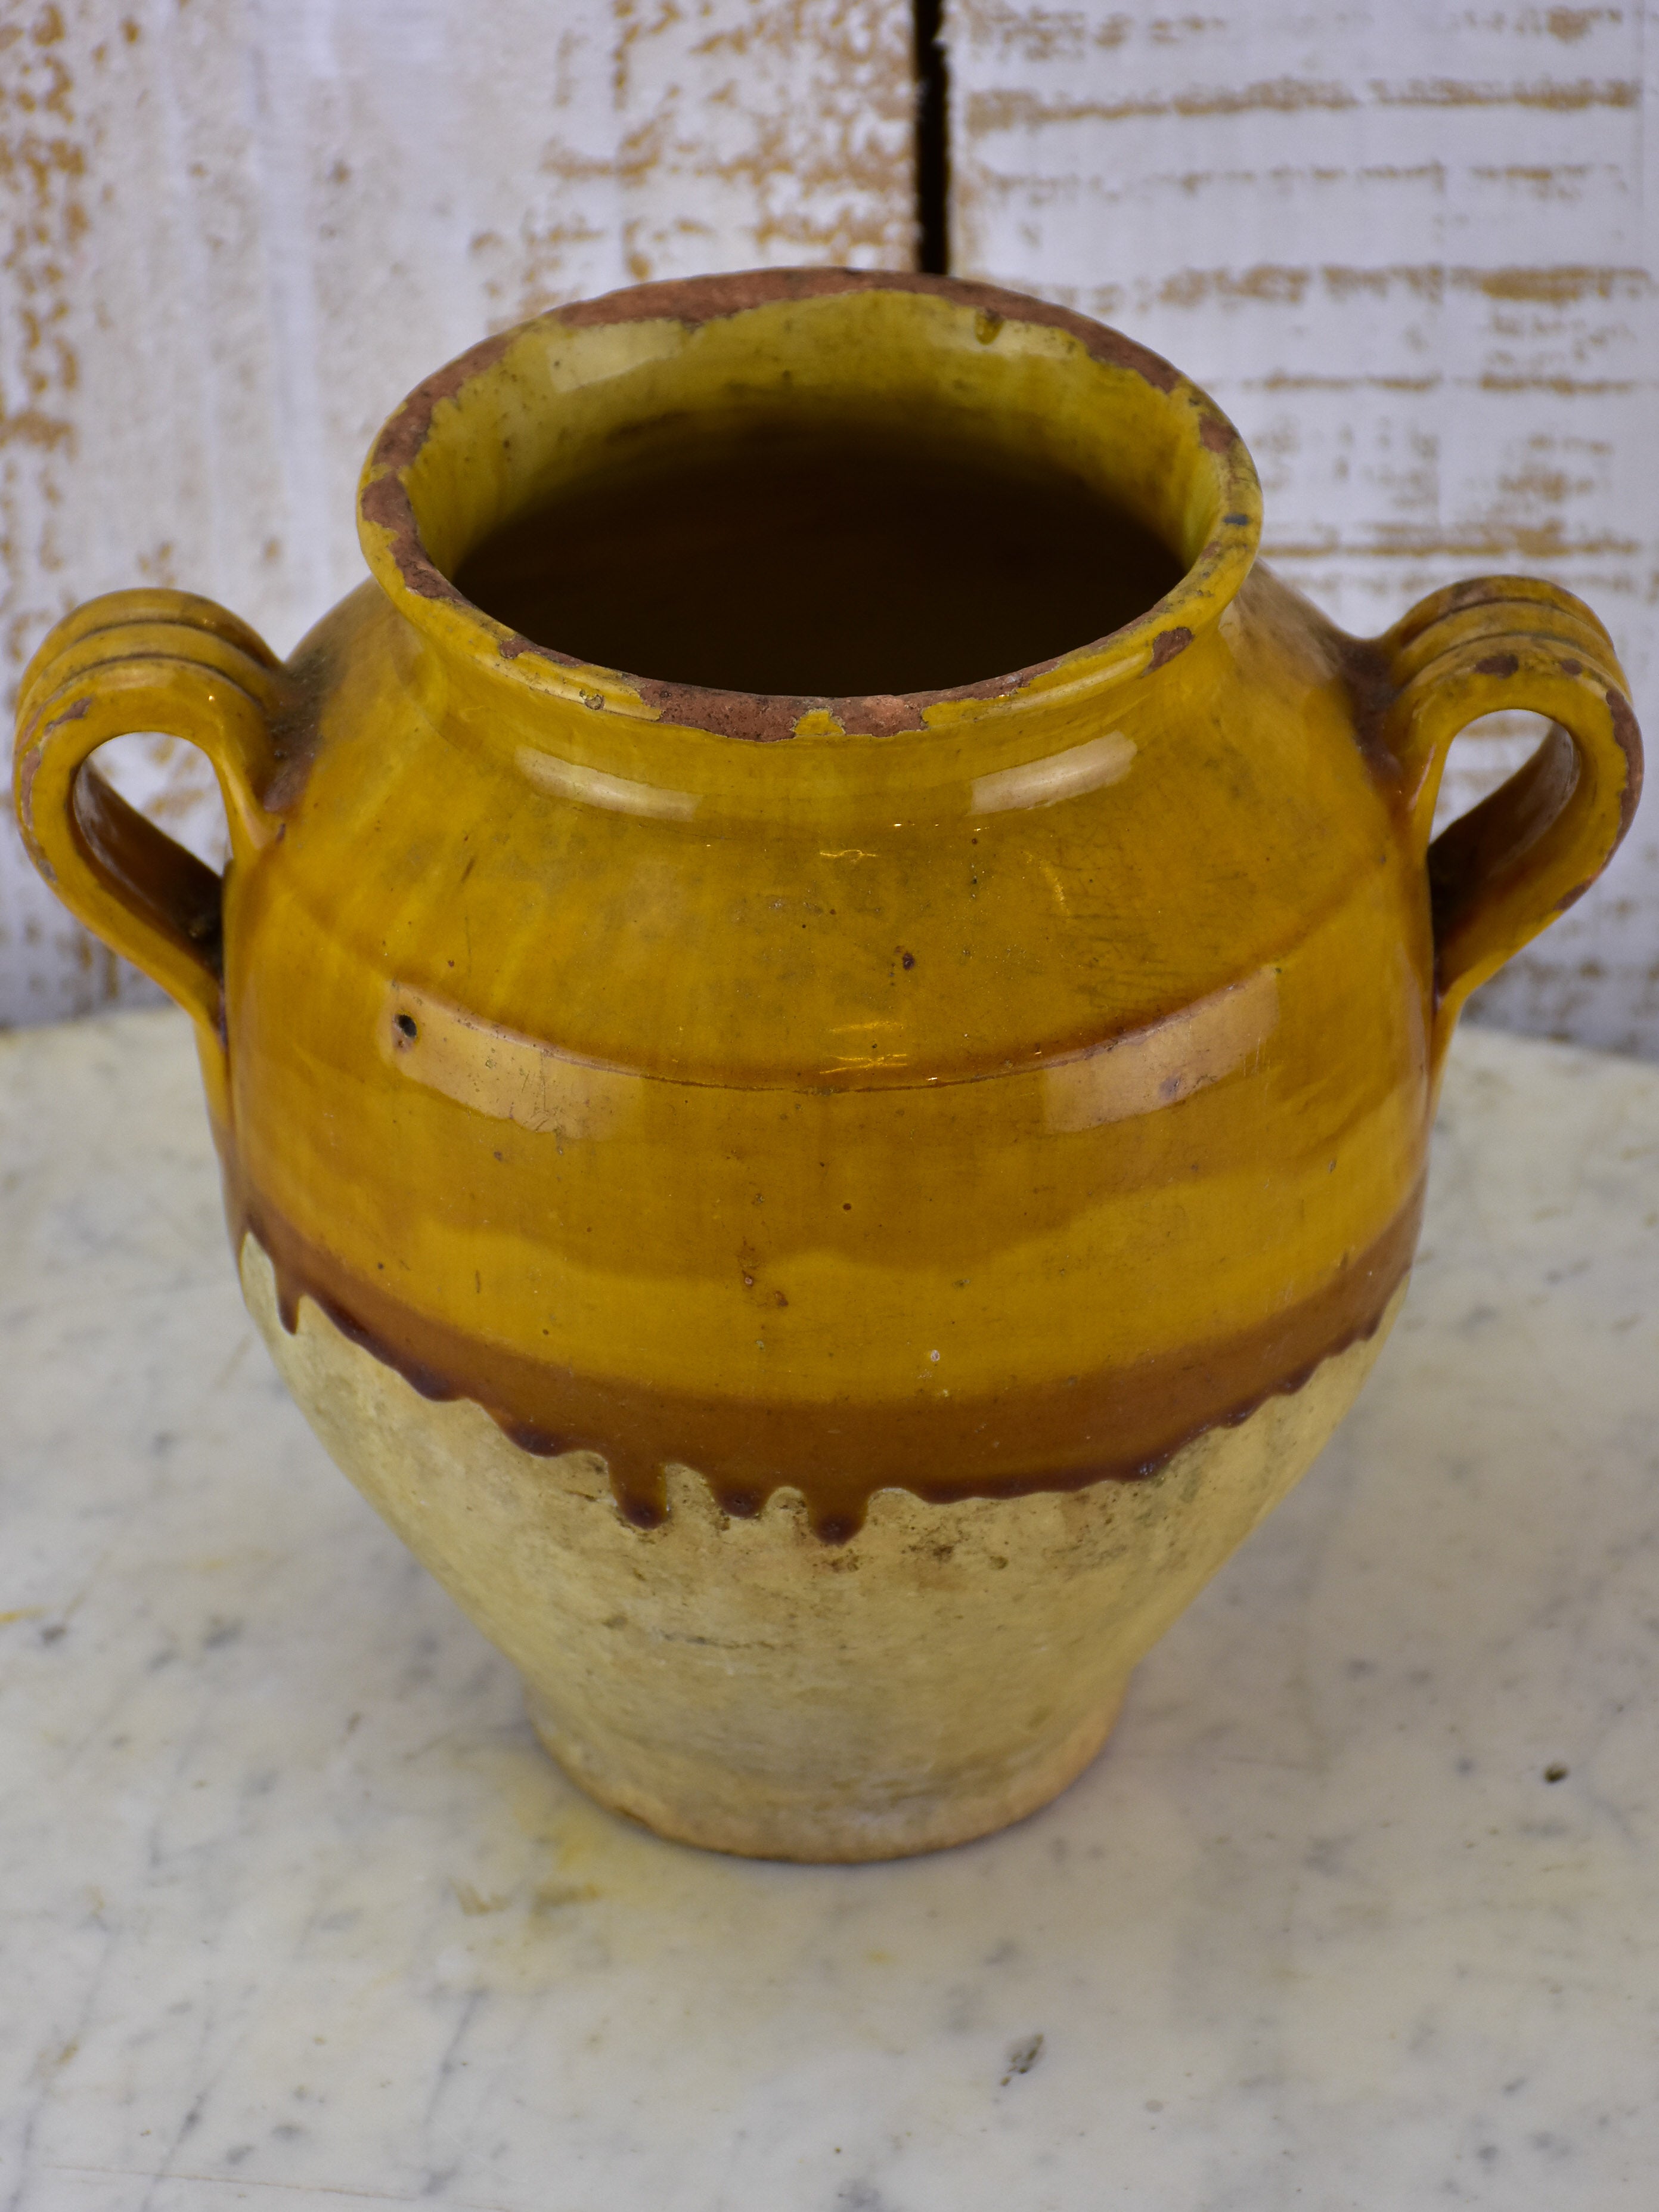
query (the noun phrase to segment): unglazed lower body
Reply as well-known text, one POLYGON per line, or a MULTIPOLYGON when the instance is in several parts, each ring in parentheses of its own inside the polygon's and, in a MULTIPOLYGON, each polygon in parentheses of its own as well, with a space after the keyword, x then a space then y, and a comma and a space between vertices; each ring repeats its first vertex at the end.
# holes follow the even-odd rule
POLYGON ((678 1840, 749 1856, 811 1861, 876 1860, 933 1850, 994 1832, 1046 1804, 1090 1764, 1111 1729, 1133 1666, 1241 1541, 1304 1472, 1353 1401, 1400 1305, 1403 1285, 1375 1334, 1324 1360, 1297 1389, 1267 1398, 1245 1420, 1196 1436, 1155 1475, 1065 1492, 938 1504, 896 1489, 878 1492, 859 1534, 835 1547, 813 1535, 797 1494, 784 1490, 752 1521, 728 1517, 693 1469, 670 1468, 666 1521, 642 1529, 617 1510, 603 1460, 586 1451, 549 1459, 523 1450, 470 1401, 429 1401, 304 1300, 292 1334, 279 1319, 270 1261, 252 1235, 241 1248, 244 1292, 281 1374, 328 1450, 371 1504, 526 1680, 532 1724, 567 1773, 599 1802, 678 1840))

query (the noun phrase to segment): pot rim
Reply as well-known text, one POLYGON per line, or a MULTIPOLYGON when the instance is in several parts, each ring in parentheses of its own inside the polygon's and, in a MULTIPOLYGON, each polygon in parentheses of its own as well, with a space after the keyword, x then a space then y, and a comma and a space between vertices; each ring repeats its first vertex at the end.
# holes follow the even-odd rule
POLYGON ((1162 357, 1107 325, 1063 307, 985 283, 907 271, 779 268, 641 284, 549 311, 479 343, 416 386, 376 434, 358 489, 359 539, 374 577, 398 608, 422 634, 530 695, 551 696, 633 720, 748 742, 805 737, 864 744, 1037 703, 1060 703, 1163 668, 1218 620, 1255 563, 1262 526, 1260 479, 1240 434, 1208 395, 1162 357), (1010 323, 1066 332, 1093 362, 1139 376, 1169 404, 1171 436, 1211 478, 1215 516, 1198 550, 1173 588, 1128 623, 1051 658, 969 684, 924 691, 841 696, 750 693, 656 678, 586 661, 526 638, 462 595, 428 550, 410 482, 428 441, 443 436, 445 407, 532 335, 654 321, 675 321, 688 329, 777 306, 878 290, 942 298, 1002 327, 1010 323))

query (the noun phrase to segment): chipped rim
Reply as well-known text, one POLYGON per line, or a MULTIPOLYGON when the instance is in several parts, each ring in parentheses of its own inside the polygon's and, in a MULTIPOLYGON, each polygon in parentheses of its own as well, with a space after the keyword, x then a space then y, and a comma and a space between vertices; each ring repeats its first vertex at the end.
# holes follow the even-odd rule
POLYGON ((358 491, 359 538, 373 575, 409 620, 532 691, 633 718, 751 742, 792 738, 802 727, 848 740, 923 732, 937 722, 1153 673, 1178 656, 1232 599, 1256 558, 1262 522, 1260 480, 1241 435, 1212 400, 1168 362, 1118 331, 1066 308, 990 284, 906 271, 783 268, 641 284, 551 310, 480 343, 420 383, 382 427, 366 460, 358 491), (1074 337, 1091 360, 1137 374, 1161 394, 1190 410, 1190 434, 1214 474, 1218 520, 1177 586, 1130 623, 1041 662, 962 685, 924 691, 838 696, 750 693, 653 678, 583 660, 526 638, 463 596, 428 552, 408 487, 408 477, 434 429, 438 410, 532 331, 550 327, 571 331, 631 322, 672 319, 688 328, 781 304, 880 289, 939 297, 1001 321, 1058 329, 1074 337))

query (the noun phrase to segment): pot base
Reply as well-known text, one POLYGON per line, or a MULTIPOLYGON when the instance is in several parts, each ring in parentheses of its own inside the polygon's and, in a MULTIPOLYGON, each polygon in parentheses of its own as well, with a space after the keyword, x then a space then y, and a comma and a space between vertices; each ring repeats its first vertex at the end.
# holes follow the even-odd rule
POLYGON ((544 1747, 571 1780, 605 1808, 638 1821, 669 1840, 743 1856, 805 1863, 847 1863, 889 1860, 956 1846, 996 1832, 1039 1810, 1064 1791, 1097 1757, 1119 1717, 1127 1685, 1126 1679, 1103 1706, 1073 1723, 1055 1741, 1045 1736, 1030 1747, 1029 1756, 975 1784, 960 1781, 946 1794, 924 1777, 896 1778, 890 1793, 878 1800, 867 1775, 848 1775, 841 1788, 788 1791, 744 1790, 694 1759, 676 1759, 657 1745, 635 1770, 628 1746, 591 1744, 565 1731, 532 1686, 526 1685, 527 1715, 544 1747))
POLYGON ((812 1533, 800 1492, 781 1489, 753 1519, 729 1517, 693 1468, 667 1468, 667 1519, 642 1529, 617 1510, 603 1460, 588 1450, 542 1457, 517 1446, 476 1403, 427 1399, 302 1297, 292 1334, 279 1318, 270 1261, 251 1235, 241 1250, 244 1292, 281 1374, 327 1449, 374 1507, 526 1680, 537 1733, 570 1776, 599 1801, 669 1837, 745 1856, 827 1862, 896 1857, 965 1841, 1030 1814, 1072 1781, 1104 1742, 1133 1666, 1315 1457, 1356 1395, 1397 1312, 1404 1285, 1373 1335, 1324 1360, 1298 1389, 1267 1399, 1243 1420, 1197 1435, 1154 1475, 1074 1490, 935 1504, 896 1487, 876 1492, 864 1527, 846 1544, 827 1545, 812 1533))

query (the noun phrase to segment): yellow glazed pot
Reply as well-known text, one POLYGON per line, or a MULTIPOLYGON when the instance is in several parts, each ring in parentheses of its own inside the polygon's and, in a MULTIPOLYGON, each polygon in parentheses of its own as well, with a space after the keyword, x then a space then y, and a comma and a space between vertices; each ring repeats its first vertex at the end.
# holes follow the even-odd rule
POLYGON ((1349 639, 1257 563, 1258 480, 1232 427, 1184 376, 1125 338, 1048 305, 950 280, 817 270, 647 287, 537 318, 434 376, 391 418, 362 478, 360 532, 372 574, 283 662, 214 604, 169 590, 105 597, 62 623, 30 667, 19 709, 16 803, 31 852, 68 907, 192 1013, 246 1295, 281 1371, 339 1464, 525 1675, 541 1737, 585 1789, 670 1835, 751 1855, 853 1860, 923 1850, 995 1829, 1060 1790, 1103 1742, 1134 1662, 1314 1457, 1360 1386, 1402 1294, 1417 1232, 1437 1072, 1466 994, 1595 880, 1627 825, 1640 781, 1638 739, 1608 638, 1584 606, 1548 584, 1493 578, 1437 593, 1377 641, 1349 639), (234 854, 222 883, 127 808, 90 766, 100 744, 131 730, 176 732, 213 759, 234 854), (1498 708, 1536 709, 1556 726, 1528 768, 1431 844, 1437 781, 1456 731, 1498 708))

